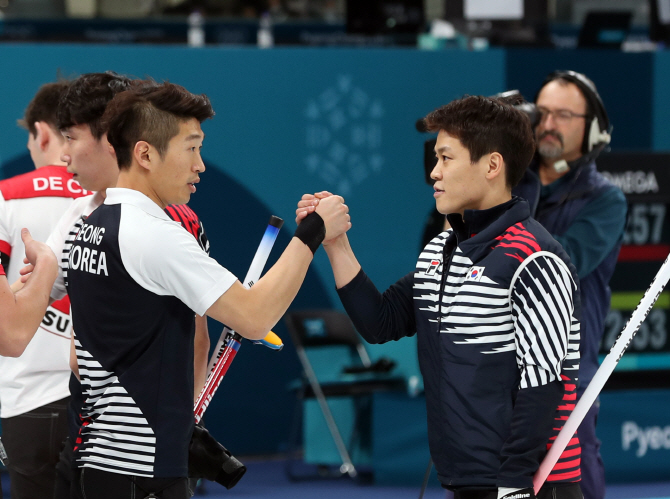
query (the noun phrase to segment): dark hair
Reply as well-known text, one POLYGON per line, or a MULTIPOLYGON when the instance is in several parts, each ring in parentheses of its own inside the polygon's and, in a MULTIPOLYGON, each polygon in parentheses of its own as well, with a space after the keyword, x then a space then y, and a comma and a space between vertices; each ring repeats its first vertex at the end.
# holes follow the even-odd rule
POLYGON ((109 71, 102 73, 91 73, 85 74, 72 81, 66 92, 62 95, 58 108, 58 128, 62 130, 75 125, 89 125, 92 134, 96 139, 100 139, 105 131, 101 125, 101 119, 109 102, 113 99, 116 94, 126 90, 131 87, 133 79, 109 71))
POLYGON ((45 122, 57 130, 58 126, 57 114, 59 102, 61 97, 68 88, 70 82, 66 80, 58 80, 60 81, 45 84, 40 87, 35 95, 26 108, 22 119, 17 120, 18 125, 27 129, 36 138, 37 132, 35 125, 36 122, 45 122))
POLYGON ((466 95, 428 114, 424 119, 426 127, 429 131, 436 132, 441 130, 458 139, 469 152, 472 164, 476 163, 486 154, 497 152, 502 155, 506 168, 506 185, 511 188, 515 187, 521 179, 534 154, 535 146, 530 120, 527 114, 513 107, 524 101, 520 95, 509 98, 495 98, 466 95))
POLYGON ((150 79, 135 84, 132 89, 118 94, 108 105, 102 120, 103 126, 107 132, 107 138, 115 150, 118 164, 121 169, 131 167, 132 151, 137 142, 143 140, 154 146, 162 158, 167 151, 170 140, 178 134, 180 123, 195 118, 201 123, 215 115, 207 95, 192 94, 183 87, 169 82, 159 84, 150 79))
POLYGON ((586 94, 585 89, 580 85, 575 83, 575 81, 567 78, 564 76, 556 76, 551 79, 547 78, 538 92, 535 101, 536 102, 542 89, 549 83, 555 81, 559 83, 563 88, 571 84, 575 85, 578 89, 584 100, 586 104, 586 109, 585 113, 588 119, 592 119, 594 115, 593 107, 590 101, 590 96, 586 94))

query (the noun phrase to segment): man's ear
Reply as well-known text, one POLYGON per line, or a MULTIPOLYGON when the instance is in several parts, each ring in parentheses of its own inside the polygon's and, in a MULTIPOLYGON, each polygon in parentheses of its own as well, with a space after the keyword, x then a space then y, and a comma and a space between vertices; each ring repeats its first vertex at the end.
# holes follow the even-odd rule
POLYGON ((489 180, 496 178, 504 172, 505 166, 504 160, 502 156, 499 152, 495 152, 490 153, 488 163, 488 169, 485 177, 489 180))
POLYGON ((45 122, 35 122, 34 125, 36 131, 35 142, 39 147, 42 151, 46 151, 47 148, 51 139, 50 132, 49 134, 50 129, 49 125, 45 122))
POLYGON ((103 133, 100 139, 102 146, 107 148, 109 154, 116 158, 116 154, 114 148, 109 141, 106 133, 103 133))
POLYGON ((147 142, 142 140, 135 143, 133 150, 133 157, 136 162, 144 169, 151 170, 153 165, 152 162, 155 156, 152 152, 152 146, 147 142))

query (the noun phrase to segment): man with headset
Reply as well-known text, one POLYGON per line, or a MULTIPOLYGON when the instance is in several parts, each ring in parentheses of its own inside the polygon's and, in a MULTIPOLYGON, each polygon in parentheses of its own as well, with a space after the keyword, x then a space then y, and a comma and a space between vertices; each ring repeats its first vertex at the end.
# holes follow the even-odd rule
MULTIPOLYGON (((611 128, 605 108, 593 82, 583 74, 572 71, 555 71, 546 78, 535 99, 539 118, 535 131, 537 149, 535 158, 529 167, 524 178, 513 193, 530 201, 535 218, 562 244, 576 268, 580 279, 582 302, 580 363, 578 397, 582 395, 598 368, 598 351, 604 328, 604 321, 610 305, 610 293, 609 282, 614 270, 620 248, 626 220, 627 204, 623 192, 604 178, 596 169, 595 159, 611 140, 611 128)), ((604 469, 595 432, 599 404, 597 401, 587 414, 578 431, 582 449, 582 488, 585 499, 603 499, 605 494, 604 469)))

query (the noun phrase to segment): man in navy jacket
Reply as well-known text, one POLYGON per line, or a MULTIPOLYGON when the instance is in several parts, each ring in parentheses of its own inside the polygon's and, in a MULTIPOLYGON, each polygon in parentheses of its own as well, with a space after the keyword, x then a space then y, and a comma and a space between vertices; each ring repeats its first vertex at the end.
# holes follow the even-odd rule
MULTIPOLYGON (((442 485, 454 491, 456 499, 533 499, 532 476, 574 405, 579 357, 579 288, 577 274, 559 243, 531 217, 528 202, 511 194, 533 156, 534 144, 529 118, 506 100, 469 96, 437 109, 424 119, 427 129, 438 133, 435 151, 437 159, 432 174, 437 211, 447 216, 452 228, 433 238, 420 255, 415 269, 380 294, 357 262, 346 235, 324 241, 341 300, 360 334, 370 343, 381 343, 417 334, 419 361, 425 384, 430 452, 442 485)), ((538 497, 581 499, 578 439, 571 441, 538 497)), ((304 194, 296 212, 298 224, 330 193, 304 194)))
MULTIPOLYGON (((595 158, 609 144, 611 128, 605 108, 593 82, 582 74, 571 71, 556 71, 547 77, 535 99, 540 121, 535 130, 537 146, 536 158, 513 193, 530 200, 533 215, 561 244, 575 266, 579 277, 582 297, 581 359, 579 377, 578 398, 584 392, 599 366, 598 353, 611 296, 609 282, 614 270, 621 244, 626 219, 627 203, 621 190, 606 180, 596 169, 595 158)), ((595 403, 578 429, 578 433, 582 447, 582 489, 586 499, 604 499, 605 493, 604 469, 599 451, 600 445, 595 433, 599 402, 595 403)))

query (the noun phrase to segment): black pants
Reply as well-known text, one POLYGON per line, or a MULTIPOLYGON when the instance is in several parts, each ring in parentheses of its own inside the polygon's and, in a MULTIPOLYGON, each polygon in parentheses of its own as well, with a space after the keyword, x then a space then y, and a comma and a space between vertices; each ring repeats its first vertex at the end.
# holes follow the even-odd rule
MULTIPOLYGON (((544 485, 537 494, 537 499, 584 499, 578 482, 573 483, 552 485, 544 485)), ((454 492, 454 499, 497 499, 497 489, 456 489, 454 492)))
POLYGON ((86 499, 144 499, 148 497, 163 499, 189 499, 192 495, 188 482, 188 478, 184 477, 168 478, 153 478, 141 477, 112 473, 92 468, 85 467, 80 469, 79 479, 81 490, 81 498, 86 499))
POLYGON ((59 458, 59 462, 56 466, 56 476, 53 499, 79 499, 80 490, 78 477, 80 472, 74 461, 73 446, 68 436, 63 443, 59 458))
MULTIPOLYGON (((81 468, 77 468, 74 459, 74 452, 69 436, 63 443, 63 447, 60 454, 60 460, 56 467, 56 484, 53 499, 83 499, 82 495, 81 478, 81 468)), ((198 485, 199 479, 195 478, 189 478, 190 498, 198 485)), ((0 499, 2 499, 1 490, 0 492, 0 499)))
POLYGON ((8 470, 10 478, 11 499, 52 498, 56 476, 55 471, 62 442, 67 434, 67 408, 68 398, 41 407, 18 416, 2 419, 2 438, 8 457, 8 470))

